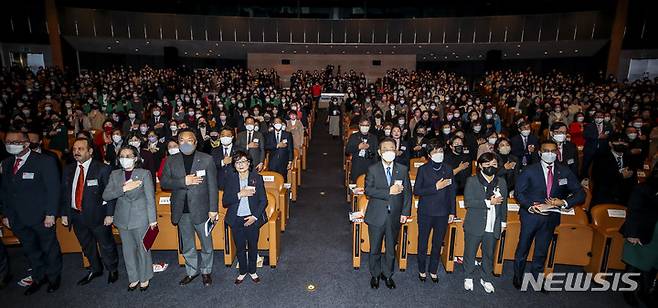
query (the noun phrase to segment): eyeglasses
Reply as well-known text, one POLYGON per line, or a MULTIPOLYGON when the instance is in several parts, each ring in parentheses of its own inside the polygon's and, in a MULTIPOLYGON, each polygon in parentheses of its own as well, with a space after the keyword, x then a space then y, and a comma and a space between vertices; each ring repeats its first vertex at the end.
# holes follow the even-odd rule
POLYGON ((244 165, 249 163, 249 161, 247 160, 239 160, 241 161, 236 161, 235 164, 238 165, 244 165))

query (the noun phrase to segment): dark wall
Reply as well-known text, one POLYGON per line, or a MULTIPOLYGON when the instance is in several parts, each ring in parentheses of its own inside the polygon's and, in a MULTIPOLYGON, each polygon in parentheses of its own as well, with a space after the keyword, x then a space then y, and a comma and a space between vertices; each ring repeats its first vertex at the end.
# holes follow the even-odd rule
MULTIPOLYGON (((165 67, 164 56, 134 55, 103 53, 98 53, 80 52, 80 65, 82 69, 100 69, 113 66, 126 65, 137 67, 148 65, 149 66, 158 68, 165 67)), ((206 58, 180 57, 179 64, 194 68, 213 67, 226 67, 239 66, 246 67, 246 60, 236 60, 226 59, 206 58)))

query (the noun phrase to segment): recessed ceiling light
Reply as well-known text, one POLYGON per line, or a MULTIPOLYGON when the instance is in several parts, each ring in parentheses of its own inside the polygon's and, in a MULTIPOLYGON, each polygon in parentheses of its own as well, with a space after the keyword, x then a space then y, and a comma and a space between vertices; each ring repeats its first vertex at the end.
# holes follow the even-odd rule
POLYGON ((366 54, 370 54, 370 51, 366 51, 366 54))
POLYGON ((149 43, 150 45, 150 41, 146 41, 147 46, 149 43))
POLYGON ((307 55, 309 52, 307 49, 306 51, 307 55))
POLYGON ((222 54, 217 54, 217 57, 220 57, 221 55, 222 54))
POLYGON ((466 57, 470 59, 470 55, 466 55, 468 56, 466 57))
POLYGON ((564 52, 561 50, 559 50, 559 54, 562 54, 564 52))
POLYGON ((458 54, 457 56, 456 54, 455 58, 459 58, 458 54))
POLYGON ((119 40, 115 40, 115 43, 118 44, 119 44, 120 41, 119 40))
POLYGON ((445 45, 445 48, 449 48, 449 45, 445 45))
POLYGON ((298 52, 295 50, 292 52, 295 54, 298 52))
POLYGON ((519 56, 521 54, 517 52, 516 55, 517 56, 519 56))
POLYGON ((422 48, 422 45, 418 45, 418 48, 422 48))
POLYGON ((434 56, 434 53, 430 53, 431 56, 434 56))
POLYGON ((448 59, 448 57, 446 56, 444 56, 444 59, 448 59))
POLYGON ((241 46, 244 47, 245 47, 245 46, 244 42, 241 46))
POLYGON ((544 55, 548 55, 548 51, 544 51, 544 55))
POLYGON ((575 49, 574 52, 577 53, 580 51, 577 49, 575 49))
POLYGON ((187 50, 186 52, 184 52, 185 55, 189 55, 188 54, 187 50))
POLYGON ((452 55, 455 55, 457 53, 453 52, 452 51, 452 55))
POLYGON ((342 53, 345 54, 345 51, 343 49, 342 53))
POLYGON ((477 57, 482 58, 484 56, 481 54, 477 57))
POLYGON ((423 57, 423 60, 427 59, 425 58, 427 57, 423 57))
POLYGON ((380 54, 382 54, 382 51, 377 52, 380 54))
POLYGON ((194 54, 197 56, 199 56, 199 53, 197 52, 194 54))
POLYGON ((519 44, 517 44, 517 48, 520 48, 522 46, 519 44))
POLYGON ((140 50, 137 48, 135 48, 135 52, 138 52, 140 50))
POLYGON ((284 53, 286 51, 282 50, 281 53, 284 53))
POLYGON ((507 57, 507 56, 506 52, 503 56, 506 57, 507 57))
POLYGON ((215 46, 219 46, 219 43, 215 43, 215 46))
POLYGON ((393 48, 395 49, 396 47, 394 44, 393 48))
POLYGON ((392 50, 391 54, 395 54, 394 50, 393 52, 392 50))
POLYGON ((111 50, 111 46, 107 46, 107 49, 110 50, 111 50))

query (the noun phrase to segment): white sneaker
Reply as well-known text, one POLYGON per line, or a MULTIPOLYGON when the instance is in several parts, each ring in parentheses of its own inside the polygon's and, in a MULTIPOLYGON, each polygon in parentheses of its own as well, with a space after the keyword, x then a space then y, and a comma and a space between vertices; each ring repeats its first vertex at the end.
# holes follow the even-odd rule
POLYGON ((480 282, 482 286, 483 286, 486 293, 493 293, 495 290, 493 284, 489 282, 486 282, 482 279, 480 279, 480 282))
POLYGON ((467 278, 468 279, 464 279, 464 289, 467 290, 472 291, 473 289, 473 279, 467 278))

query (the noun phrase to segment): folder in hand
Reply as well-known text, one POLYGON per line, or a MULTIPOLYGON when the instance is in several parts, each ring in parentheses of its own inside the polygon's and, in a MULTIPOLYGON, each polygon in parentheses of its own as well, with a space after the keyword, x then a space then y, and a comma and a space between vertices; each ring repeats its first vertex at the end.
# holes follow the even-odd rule
POLYGON ((143 239, 144 250, 149 251, 154 243, 159 231, 158 227, 157 226, 153 228, 149 227, 148 227, 143 239))

